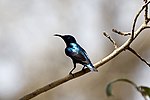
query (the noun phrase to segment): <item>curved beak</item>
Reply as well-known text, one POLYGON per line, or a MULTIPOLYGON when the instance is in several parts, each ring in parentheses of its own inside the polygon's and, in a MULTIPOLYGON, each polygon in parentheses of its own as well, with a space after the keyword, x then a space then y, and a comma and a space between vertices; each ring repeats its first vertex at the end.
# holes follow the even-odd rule
POLYGON ((63 36, 58 34, 54 34, 54 36, 57 36, 62 38, 63 36))

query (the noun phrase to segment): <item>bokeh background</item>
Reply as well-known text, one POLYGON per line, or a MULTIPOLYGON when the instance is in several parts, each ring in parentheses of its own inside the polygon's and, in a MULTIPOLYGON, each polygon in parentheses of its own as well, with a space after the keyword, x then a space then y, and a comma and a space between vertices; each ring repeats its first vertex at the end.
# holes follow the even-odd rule
MULTIPOLYGON (((113 28, 123 31, 130 31, 133 21, 133 19, 143 3, 143 0, 0 0, 0 100, 16 100, 25 95, 35 90, 67 75, 73 66, 71 60, 64 53, 65 44, 60 38, 54 37, 54 33, 69 34, 75 36, 78 42, 87 52, 93 63, 95 63, 111 53, 114 49, 113 45, 108 39, 103 36, 103 31, 108 32, 116 41, 119 46, 126 41, 128 37, 120 36, 110 31, 113 28)), ((89 73, 83 76, 65 83, 51 90, 36 97, 31 100, 141 100, 143 99, 139 93, 130 85, 123 83, 117 83, 113 88, 114 97, 107 98, 105 92, 106 85, 114 79, 123 78, 127 78, 140 85, 150 86, 149 74, 150 70, 147 65, 142 62, 130 52, 125 51, 100 68, 98 73, 89 73)), ((150 39, 149 38, 150 35, 148 30, 143 32, 134 42, 132 46, 138 53, 148 61, 150 61, 149 46, 150 39)), ((139 26, 143 20, 143 17, 140 17, 137 26, 139 26)), ((78 67, 75 71, 81 70, 82 66, 78 64, 78 67)))

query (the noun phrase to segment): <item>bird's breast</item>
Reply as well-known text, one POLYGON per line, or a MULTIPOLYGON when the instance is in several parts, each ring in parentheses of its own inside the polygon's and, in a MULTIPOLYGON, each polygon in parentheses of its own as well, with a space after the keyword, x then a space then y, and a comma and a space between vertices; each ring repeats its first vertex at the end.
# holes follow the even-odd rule
POLYGON ((70 46, 66 47, 65 51, 66 55, 70 56, 68 55, 73 54, 75 53, 78 54, 79 50, 78 46, 76 44, 72 43, 71 42, 70 46))

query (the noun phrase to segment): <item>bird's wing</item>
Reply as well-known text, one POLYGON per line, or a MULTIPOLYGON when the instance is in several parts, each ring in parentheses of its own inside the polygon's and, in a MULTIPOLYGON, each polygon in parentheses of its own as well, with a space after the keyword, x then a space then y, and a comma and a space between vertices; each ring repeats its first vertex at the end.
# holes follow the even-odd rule
POLYGON ((75 60, 84 64, 88 64, 90 62, 88 56, 86 52, 83 48, 79 46, 79 48, 80 50, 73 52, 72 52, 70 56, 75 60))
POLYGON ((73 56, 74 59, 81 61, 86 61, 87 59, 85 58, 87 58, 85 54, 81 51, 80 50, 77 54, 77 52, 73 52, 72 56, 73 56))

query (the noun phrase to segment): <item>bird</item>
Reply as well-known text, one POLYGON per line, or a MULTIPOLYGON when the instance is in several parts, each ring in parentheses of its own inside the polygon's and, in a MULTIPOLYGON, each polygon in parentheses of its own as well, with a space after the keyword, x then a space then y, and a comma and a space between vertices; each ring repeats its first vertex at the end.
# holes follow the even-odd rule
POLYGON ((79 45, 74 37, 70 35, 66 35, 54 34, 54 36, 56 36, 61 37, 64 41, 66 45, 65 52, 65 54, 71 58, 74 66, 73 69, 68 73, 73 75, 72 73, 75 68, 76 68, 76 64, 78 63, 83 65, 84 67, 83 66, 82 70, 86 67, 90 69, 90 71, 94 72, 98 72, 98 70, 94 67, 89 58, 85 50, 79 45))

